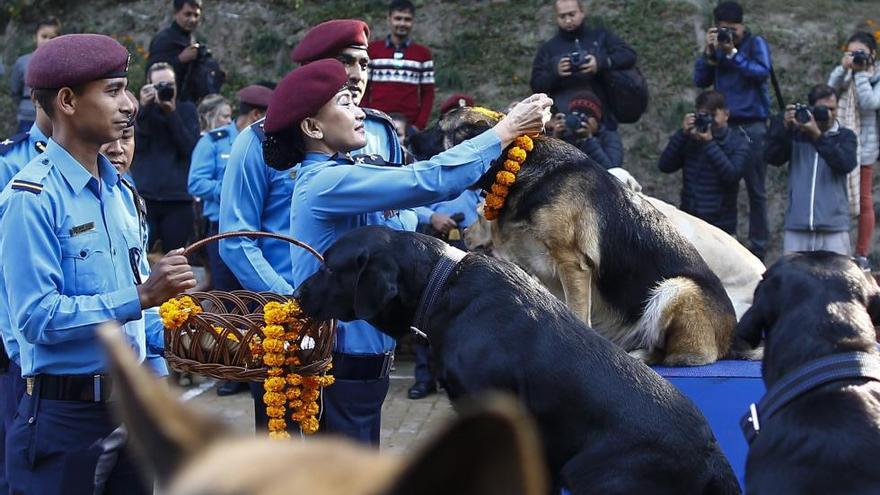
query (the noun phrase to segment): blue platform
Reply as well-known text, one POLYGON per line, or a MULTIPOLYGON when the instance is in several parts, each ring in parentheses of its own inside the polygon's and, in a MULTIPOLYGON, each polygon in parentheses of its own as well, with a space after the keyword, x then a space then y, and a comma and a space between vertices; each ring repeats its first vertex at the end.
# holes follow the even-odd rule
POLYGON ((741 486, 744 486, 745 465, 748 447, 739 425, 739 420, 748 410, 750 403, 758 402, 765 392, 764 384, 761 378, 761 361, 719 361, 711 365, 695 367, 670 367, 654 366, 654 370, 669 381, 698 406, 708 421, 720 445, 736 474, 741 486))

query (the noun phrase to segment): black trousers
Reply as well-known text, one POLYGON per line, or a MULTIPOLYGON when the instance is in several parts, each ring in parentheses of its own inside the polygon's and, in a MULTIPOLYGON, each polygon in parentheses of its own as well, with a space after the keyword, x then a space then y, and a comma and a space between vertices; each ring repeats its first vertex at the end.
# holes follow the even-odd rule
POLYGON ((158 201, 146 199, 147 215, 147 220, 149 231, 149 238, 148 245, 151 250, 156 242, 161 240, 163 253, 179 248, 185 247, 193 236, 194 222, 193 204, 191 200, 181 201, 158 201))

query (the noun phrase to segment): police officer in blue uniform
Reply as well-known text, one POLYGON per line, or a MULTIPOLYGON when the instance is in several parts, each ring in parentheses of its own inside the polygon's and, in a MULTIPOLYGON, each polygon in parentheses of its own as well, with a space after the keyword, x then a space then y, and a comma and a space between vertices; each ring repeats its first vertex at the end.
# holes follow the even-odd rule
MULTIPOLYGON (((342 234, 360 226, 382 224, 381 212, 424 205, 455 196, 477 181, 515 136, 540 132, 543 127, 543 117, 551 102, 545 95, 535 95, 522 102, 494 128, 428 161, 418 162, 406 167, 375 166, 350 159, 347 154, 365 144, 364 113, 358 108, 348 87, 344 68, 337 60, 325 59, 298 68, 286 76, 276 89, 265 120, 265 128, 269 145, 267 163, 274 167, 289 167, 293 161, 299 161, 291 213, 291 233, 322 253, 342 234)), ((381 407, 388 390, 391 338, 362 321, 339 323, 333 356, 335 384, 323 391, 322 428, 326 433, 340 433, 365 443, 378 445, 381 419, 381 407)), ((295 286, 301 283, 318 268, 317 259, 294 247, 291 251, 295 286)))
MULTIPOLYGON (((188 180, 188 189, 190 194, 202 198, 203 214, 208 222, 207 235, 216 235, 219 231, 219 216, 222 181, 233 143, 241 131, 263 117, 273 91, 267 87, 258 85, 250 85, 240 90, 237 94, 239 104, 237 117, 233 122, 208 132, 200 138, 193 152, 188 180)), ((218 290, 230 291, 241 288, 238 281, 220 257, 218 243, 212 243, 207 246, 208 257, 213 287, 218 290)))
MULTIPOLYGON (((2 338, 0 350, 0 420, 0 493, 8 493, 9 489, 5 469, 5 442, 6 432, 10 425, 19 401, 25 390, 25 383, 21 375, 18 344, 9 328, 3 302, 0 299, 0 334, 2 338)), ((0 191, 8 184, 14 175, 36 156, 44 151, 52 129, 51 122, 39 106, 35 104, 36 112, 36 120, 28 132, 20 133, 0 142, 0 191)))
MULTIPOLYGON (((53 134, 44 152, 26 165, 0 195, 0 231, 17 234, 0 238, 2 289, 10 327, 19 343, 22 373, 27 387, 7 436, 7 466, 11 492, 25 494, 94 493, 96 462, 102 453, 101 441, 118 427, 107 404, 113 389, 94 330, 102 321, 115 320, 125 323, 121 331, 142 361, 148 350, 146 323, 129 324, 144 318, 143 312, 195 285, 195 278, 180 251, 174 251, 159 261, 150 277, 137 283, 143 274, 132 265, 132 251, 143 247, 143 235, 133 227, 134 203, 114 166, 97 152, 103 144, 119 138, 131 122, 134 106, 125 91, 129 54, 118 42, 104 35, 80 34, 57 37, 35 51, 28 68, 27 83, 34 91, 34 97, 52 120, 53 134)), ((103 493, 151 493, 129 457, 123 453, 107 478, 103 493)))
MULTIPOLYGON (((221 187, 219 221, 220 232, 246 230, 289 234, 292 190, 296 169, 280 171, 267 167, 263 151, 265 141, 264 120, 260 120, 242 131, 233 144, 221 187)), ((220 256, 246 290, 293 294, 293 276, 288 243, 271 239, 251 239, 238 237, 219 241, 220 256)), ((291 54, 293 61, 304 64, 326 57, 340 57, 346 61, 347 84, 356 91, 358 102, 363 94, 368 80, 366 68, 368 61, 366 50, 369 28, 362 20, 334 20, 320 24, 309 31, 291 54)), ((354 153, 400 164, 403 153, 391 120, 383 113, 373 111, 365 123, 367 143, 354 153)), ((417 220, 414 211, 400 210, 381 216, 386 226, 402 230, 414 230, 417 220)), ((255 426, 265 430, 267 423, 262 397, 262 384, 256 383, 251 388, 255 406, 255 426)))

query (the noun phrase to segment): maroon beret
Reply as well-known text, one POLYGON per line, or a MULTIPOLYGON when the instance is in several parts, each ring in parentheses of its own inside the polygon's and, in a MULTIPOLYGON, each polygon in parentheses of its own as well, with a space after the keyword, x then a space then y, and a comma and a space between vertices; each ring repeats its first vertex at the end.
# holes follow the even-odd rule
POLYGON ((474 107, 474 100, 471 96, 461 93, 455 93, 445 100, 440 107, 439 111, 441 116, 451 110, 461 107, 474 107))
POLYGON ((323 59, 300 67, 287 74, 278 85, 273 93, 269 103, 264 124, 265 131, 270 133, 277 132, 296 126, 305 118, 313 116, 344 87, 348 79, 344 66, 337 59, 323 59))
POLYGON ((291 58, 295 63, 306 64, 324 58, 332 58, 337 56, 341 50, 350 47, 367 49, 369 41, 369 27, 364 21, 349 19, 326 21, 310 29, 305 36, 294 49, 291 53, 291 58))
POLYGON ((601 121, 603 113, 602 108, 602 103, 598 96, 591 91, 582 91, 572 95, 569 105, 569 112, 578 111, 592 113, 595 118, 601 121))
POLYGON ((237 92, 238 101, 256 107, 267 108, 274 91, 267 87, 259 85, 249 85, 237 92))
POLYGON ((70 34, 60 36, 48 41, 34 52, 28 64, 26 76, 26 85, 34 89, 56 89, 75 86, 95 80, 128 76, 129 53, 120 43, 108 36, 96 34, 70 34))

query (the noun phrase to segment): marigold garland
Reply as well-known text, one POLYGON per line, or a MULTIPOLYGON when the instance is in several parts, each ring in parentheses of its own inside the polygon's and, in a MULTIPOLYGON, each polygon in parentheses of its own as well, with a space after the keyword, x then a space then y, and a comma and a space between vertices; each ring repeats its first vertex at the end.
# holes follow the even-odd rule
POLYGON ((515 183, 517 174, 520 170, 528 155, 534 148, 534 141, 528 136, 520 136, 515 139, 513 147, 508 150, 506 158, 503 164, 503 169, 496 174, 495 180, 487 194, 483 211, 483 216, 488 220, 493 220, 497 219, 504 204, 509 191, 509 187, 515 183))
POLYGON ((202 307, 189 296, 183 296, 178 298, 173 298, 167 301, 160 306, 159 313, 164 326, 172 330, 177 330, 188 320, 191 315, 202 313, 202 307))

